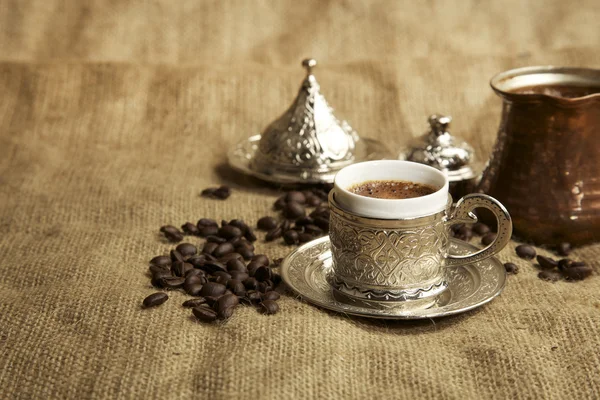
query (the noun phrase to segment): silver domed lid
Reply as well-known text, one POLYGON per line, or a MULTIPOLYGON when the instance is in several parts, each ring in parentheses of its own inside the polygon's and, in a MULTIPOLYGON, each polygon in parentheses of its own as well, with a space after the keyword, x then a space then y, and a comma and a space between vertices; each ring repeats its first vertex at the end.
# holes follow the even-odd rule
POLYGON ((430 130, 414 142, 400 157, 404 159, 429 165, 446 172, 451 182, 471 179, 475 177, 481 172, 476 159, 473 148, 466 142, 450 134, 448 130, 452 117, 439 115, 434 114, 429 117, 428 121, 430 126, 430 130))
POLYGON ((313 69, 317 63, 315 59, 306 59, 301 63, 306 68, 307 74, 300 88, 297 96, 287 111, 263 130, 252 165, 253 170, 265 174, 280 173, 302 175, 326 172, 333 173, 355 161, 355 150, 359 138, 357 134, 346 121, 340 121, 335 116, 332 109, 320 91, 320 87, 313 73, 313 69))

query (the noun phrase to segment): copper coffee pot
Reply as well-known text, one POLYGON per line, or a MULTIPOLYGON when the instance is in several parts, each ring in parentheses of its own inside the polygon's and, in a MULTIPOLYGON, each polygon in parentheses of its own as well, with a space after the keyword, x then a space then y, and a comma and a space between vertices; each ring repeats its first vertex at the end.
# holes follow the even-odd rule
POLYGON ((503 111, 496 144, 480 185, 480 190, 496 198, 506 206, 513 219, 515 234, 519 237, 540 244, 556 244, 560 242, 582 244, 600 241, 600 69, 544 67, 528 67, 503 72, 491 79, 491 87, 503 100, 503 111))

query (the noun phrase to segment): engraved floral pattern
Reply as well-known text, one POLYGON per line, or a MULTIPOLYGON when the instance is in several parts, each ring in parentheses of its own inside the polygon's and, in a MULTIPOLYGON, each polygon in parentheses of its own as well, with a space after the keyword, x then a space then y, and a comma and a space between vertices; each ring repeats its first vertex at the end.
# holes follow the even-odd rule
POLYGON ((444 223, 441 219, 430 225, 417 228, 397 229, 384 230, 354 223, 335 213, 331 213, 330 234, 335 273, 338 278, 371 286, 400 288, 432 281, 443 276, 444 254, 448 245, 448 233, 444 223))

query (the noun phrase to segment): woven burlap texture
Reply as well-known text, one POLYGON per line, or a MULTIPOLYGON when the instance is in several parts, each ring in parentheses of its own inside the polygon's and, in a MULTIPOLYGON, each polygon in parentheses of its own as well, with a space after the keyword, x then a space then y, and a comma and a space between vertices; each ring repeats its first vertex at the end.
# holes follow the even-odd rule
MULTIPOLYGON (((490 77, 500 71, 523 65, 552 64, 600 67, 597 2, 530 1, 376 2, 332 1, 243 2, 239 1, 3 1, 0 14, 0 398, 16 399, 261 398, 354 398, 530 399, 599 398, 600 310, 599 244, 576 249, 573 258, 587 260, 597 270, 591 278, 578 284, 541 282, 532 263, 514 257, 515 241, 498 256, 502 262, 513 261, 521 268, 500 297, 482 308, 456 317, 415 323, 366 320, 323 311, 285 292, 279 315, 265 316, 241 306, 226 324, 198 324, 181 305, 186 296, 174 292, 163 306, 143 311, 141 300, 153 292, 147 274, 147 260, 172 248, 158 235, 158 227, 206 218, 242 218, 251 223, 267 213, 279 192, 227 169, 225 152, 232 144, 259 131, 291 103, 303 75, 299 60, 310 55, 322 62, 316 72, 324 92, 340 117, 347 118, 362 135, 383 140, 393 150, 424 131, 428 114, 439 112, 454 115, 453 131, 471 142, 482 159, 488 155, 495 139, 502 104, 487 86, 490 77), (232 185, 234 194, 225 202, 198 197, 200 189, 224 183, 232 185)), ((286 255, 290 247, 264 243, 261 236, 256 249, 274 258, 286 255)))

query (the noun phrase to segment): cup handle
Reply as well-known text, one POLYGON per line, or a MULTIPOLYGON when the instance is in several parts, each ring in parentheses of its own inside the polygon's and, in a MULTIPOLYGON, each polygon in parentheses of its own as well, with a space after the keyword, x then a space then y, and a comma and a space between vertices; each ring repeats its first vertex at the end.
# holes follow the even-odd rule
POLYGON ((476 208, 485 208, 491 211, 497 219, 498 224, 497 235, 494 241, 485 248, 469 255, 448 255, 446 259, 446 266, 450 267, 465 264, 472 263, 486 259, 498 253, 507 245, 511 238, 512 232, 512 220, 506 208, 497 200, 490 196, 483 194, 469 194, 460 199, 457 203, 451 216, 446 224, 469 223, 477 222, 477 218, 473 211, 476 208))

